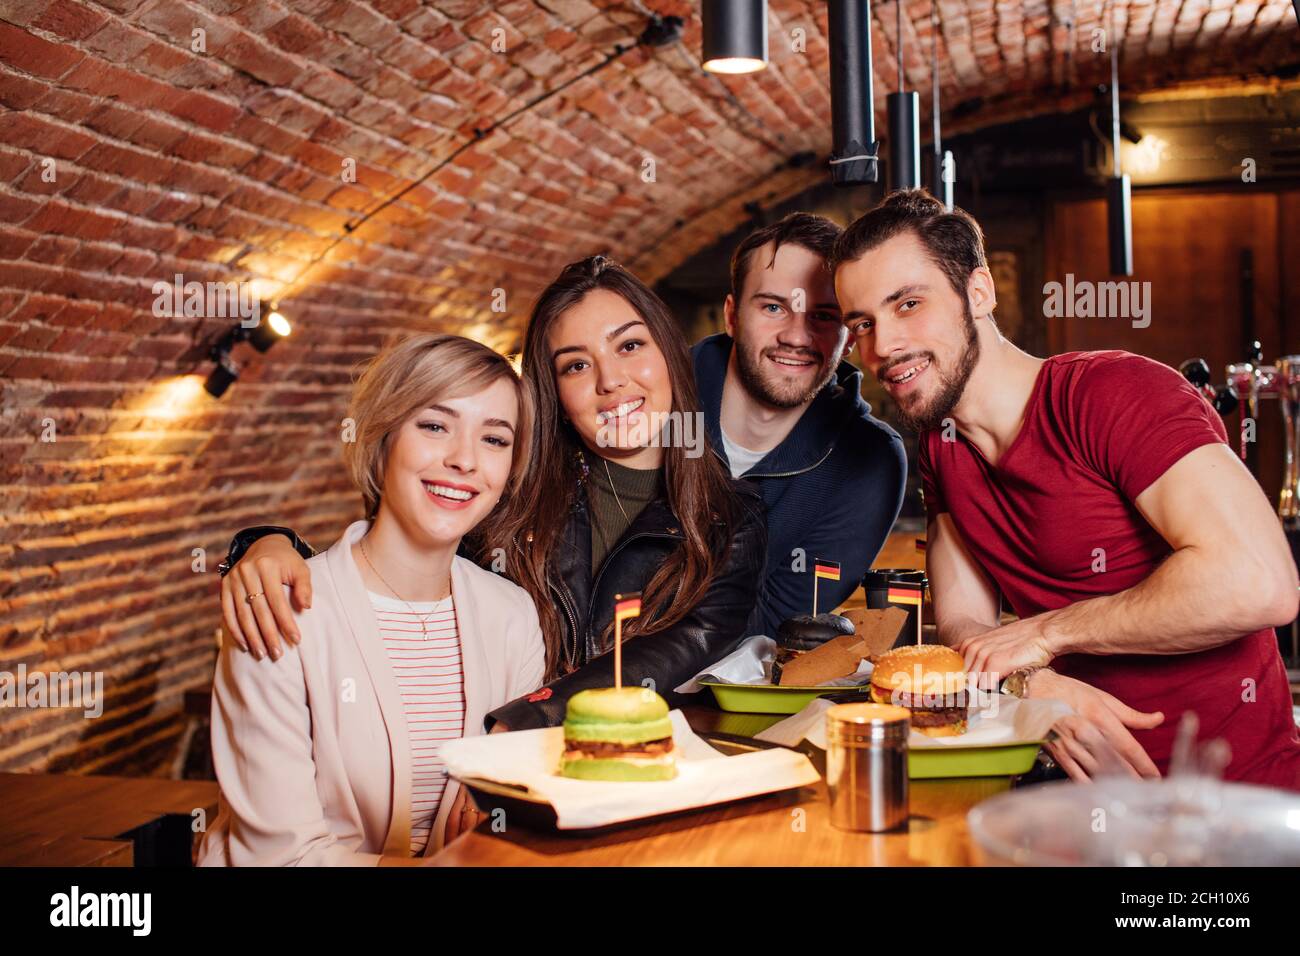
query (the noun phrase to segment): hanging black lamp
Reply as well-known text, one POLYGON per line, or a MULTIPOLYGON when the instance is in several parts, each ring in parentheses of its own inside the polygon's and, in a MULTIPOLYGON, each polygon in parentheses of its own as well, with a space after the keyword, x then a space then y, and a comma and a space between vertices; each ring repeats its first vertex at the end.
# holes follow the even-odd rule
POLYGON ((828 7, 828 30, 832 123, 832 153, 830 163, 833 184, 839 186, 851 186, 878 182, 878 144, 875 135, 875 121, 871 32, 871 0, 830 0, 828 7))
POLYGON ((702 5, 703 39, 702 66, 707 71, 724 74, 743 74, 765 69, 768 59, 767 0, 704 0, 702 5))
POLYGON ((897 18, 897 39, 898 91, 887 95, 887 110, 890 133, 889 152, 890 191, 913 188, 921 185, 920 164, 919 95, 916 91, 906 92, 904 86, 902 35, 903 13, 901 0, 896 0, 897 18))
POLYGON ((1107 213, 1110 271, 1112 275, 1132 276, 1133 272, 1132 225, 1131 210, 1131 185, 1129 175, 1122 173, 1120 156, 1121 134, 1120 107, 1118 84, 1118 33, 1112 29, 1111 44, 1111 104, 1113 172, 1107 184, 1107 213))
POLYGON ((938 49, 939 24, 936 1, 932 0, 931 7, 932 42, 932 113, 933 129, 932 194, 943 202, 948 212, 954 208, 955 164, 952 152, 943 150, 941 134, 940 89, 938 49))

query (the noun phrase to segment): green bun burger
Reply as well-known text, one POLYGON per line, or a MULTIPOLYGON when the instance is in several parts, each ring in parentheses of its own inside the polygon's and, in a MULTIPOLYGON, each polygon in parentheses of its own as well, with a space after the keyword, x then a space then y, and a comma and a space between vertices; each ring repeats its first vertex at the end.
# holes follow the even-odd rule
POLYGON ((560 775, 577 779, 611 781, 655 781, 673 779, 676 775, 675 755, 667 703, 660 695, 643 686, 584 690, 569 698, 564 725, 565 748, 560 765, 560 775))

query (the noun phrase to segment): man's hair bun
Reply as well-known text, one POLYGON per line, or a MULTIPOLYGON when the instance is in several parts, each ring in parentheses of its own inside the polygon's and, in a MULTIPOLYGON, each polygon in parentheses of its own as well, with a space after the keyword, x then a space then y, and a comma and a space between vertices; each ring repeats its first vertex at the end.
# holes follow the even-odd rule
POLYGON ((592 278, 600 276, 613 261, 602 255, 594 255, 582 261, 582 265, 585 267, 583 271, 588 276, 592 278))

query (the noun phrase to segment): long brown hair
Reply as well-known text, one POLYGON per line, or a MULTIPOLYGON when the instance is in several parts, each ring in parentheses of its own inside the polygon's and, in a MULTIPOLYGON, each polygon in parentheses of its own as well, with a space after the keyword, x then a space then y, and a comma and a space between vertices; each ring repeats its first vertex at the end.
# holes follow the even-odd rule
MULTIPOLYGON (((537 608, 545 641, 548 680, 561 671, 563 625, 548 582, 548 562, 570 517, 580 482, 579 452, 591 456, 561 408, 547 338, 558 318, 599 288, 619 295, 638 313, 665 359, 672 391, 672 412, 695 415, 700 408, 689 349, 682 331, 659 298, 633 274, 603 256, 595 256, 568 265, 536 301, 525 336, 522 377, 532 399, 534 418, 533 452, 522 483, 483 542, 485 555, 504 548, 509 575, 531 595, 537 608)), ((660 632, 683 618, 704 596, 721 564, 740 508, 721 463, 711 452, 690 459, 679 441, 665 447, 664 466, 668 501, 685 538, 653 575, 642 591, 643 615, 626 623, 622 632, 628 638, 660 632)))

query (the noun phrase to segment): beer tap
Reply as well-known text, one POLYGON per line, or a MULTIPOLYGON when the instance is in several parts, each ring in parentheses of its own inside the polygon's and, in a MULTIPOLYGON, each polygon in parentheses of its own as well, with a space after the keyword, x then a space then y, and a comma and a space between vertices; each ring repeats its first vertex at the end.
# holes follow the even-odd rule
MULTIPOLYGON (((1226 383, 1217 387, 1210 384, 1210 368, 1203 358, 1190 359, 1180 364, 1179 371, 1225 417, 1239 408, 1241 412, 1240 443, 1242 459, 1246 459, 1247 435, 1245 426, 1247 419, 1257 422, 1258 404, 1262 398, 1278 398, 1281 407, 1285 436, 1284 472, 1277 510, 1296 564, 1300 567, 1300 354, 1281 357, 1272 365, 1264 365, 1261 344, 1255 340, 1250 350, 1250 361, 1227 364, 1225 371, 1226 383)), ((1280 642, 1289 634, 1289 651, 1284 657, 1289 668, 1300 668, 1300 618, 1286 626, 1276 628, 1280 642)))
POLYGON ((1185 360, 1178 368, 1184 377, 1201 392, 1216 410, 1226 417, 1240 409, 1239 447, 1242 459, 1246 460, 1248 439, 1246 423, 1258 421, 1259 401, 1265 398, 1277 398, 1281 405, 1285 430, 1284 478, 1277 511, 1285 523, 1294 524, 1300 517, 1300 355, 1284 356, 1271 366, 1263 364, 1262 344, 1256 340, 1252 344, 1248 361, 1228 364, 1225 370, 1226 384, 1212 386, 1209 366, 1203 358, 1185 360))

